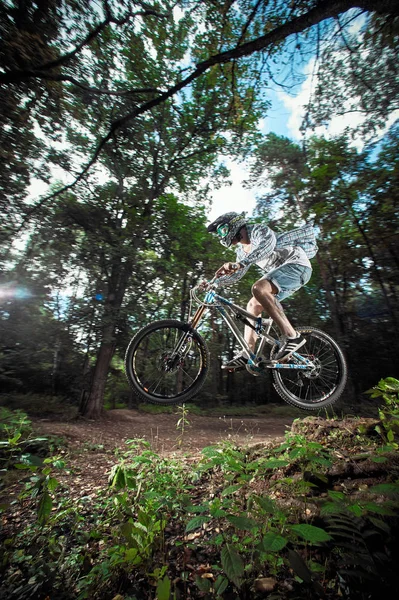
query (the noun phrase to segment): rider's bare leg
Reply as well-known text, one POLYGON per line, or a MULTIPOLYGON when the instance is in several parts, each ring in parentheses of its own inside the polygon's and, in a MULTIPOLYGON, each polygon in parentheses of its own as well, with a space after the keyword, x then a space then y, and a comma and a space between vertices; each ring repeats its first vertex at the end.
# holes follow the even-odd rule
MULTIPOLYGON (((248 311, 253 313, 255 316, 259 316, 258 307, 261 306, 266 313, 271 317, 279 328, 282 334, 290 338, 294 338, 297 334, 286 316, 282 307, 276 296, 278 291, 275 285, 267 279, 261 279, 254 284, 252 288, 253 297, 248 304, 248 311), (251 306, 256 308, 251 310, 249 307, 253 299, 254 301, 251 306)), ((250 340, 252 340, 249 331, 247 334, 247 328, 251 333, 255 341, 256 337, 256 333, 248 327, 245 328, 245 338, 252 349, 250 340)))
MULTIPOLYGON (((252 352, 254 352, 256 343, 257 336, 255 331, 250 327, 246 325, 244 332, 244 337, 250 348, 252 352)), ((249 301, 247 305, 247 311, 254 315, 254 316, 259 317, 264 309, 262 305, 256 300, 253 296, 249 301)))

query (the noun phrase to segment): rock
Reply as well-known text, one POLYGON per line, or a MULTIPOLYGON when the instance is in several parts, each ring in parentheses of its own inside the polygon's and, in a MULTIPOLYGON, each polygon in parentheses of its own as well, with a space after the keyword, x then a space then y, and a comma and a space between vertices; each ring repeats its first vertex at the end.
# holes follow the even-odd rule
POLYGON ((274 590, 274 589, 277 584, 277 583, 276 579, 269 577, 265 578, 259 578, 255 580, 254 584, 254 588, 257 593, 266 594, 274 590))

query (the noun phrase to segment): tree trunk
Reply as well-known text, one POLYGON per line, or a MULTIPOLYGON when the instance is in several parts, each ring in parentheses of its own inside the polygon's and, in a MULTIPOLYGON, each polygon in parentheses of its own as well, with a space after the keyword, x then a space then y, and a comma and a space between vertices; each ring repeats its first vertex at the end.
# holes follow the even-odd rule
POLYGON ((120 312, 128 281, 132 271, 132 264, 129 260, 127 263, 121 263, 119 257, 114 260, 108 285, 108 293, 105 305, 103 320, 105 324, 102 331, 102 340, 98 354, 92 380, 89 394, 85 403, 81 407, 81 414, 88 418, 96 419, 100 417, 103 409, 103 402, 106 383, 109 369, 116 345, 115 334, 120 312))
MULTIPOLYGON (((103 408, 103 401, 108 372, 115 348, 115 339, 111 341, 106 341, 101 344, 97 358, 90 392, 86 406, 84 416, 90 419, 98 419, 101 415, 103 408)), ((114 327, 113 325, 108 326, 108 332, 104 335, 105 339, 113 338, 114 327)))

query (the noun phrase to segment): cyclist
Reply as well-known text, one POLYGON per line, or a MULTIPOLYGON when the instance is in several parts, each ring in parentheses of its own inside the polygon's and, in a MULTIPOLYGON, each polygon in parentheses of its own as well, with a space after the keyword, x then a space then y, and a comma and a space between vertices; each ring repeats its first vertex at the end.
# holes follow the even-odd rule
MULTIPOLYGON (((245 217, 245 213, 228 212, 220 216, 208 226, 207 231, 218 235, 221 244, 226 247, 236 246, 236 262, 227 262, 216 271, 217 285, 229 285, 240 279, 254 263, 262 270, 263 276, 252 285, 252 296, 247 305, 247 311, 258 317, 264 311, 275 321, 283 336, 281 347, 276 358, 280 361, 285 361, 296 351, 306 343, 306 339, 294 329, 284 312, 280 301, 290 296, 308 282, 312 273, 312 268, 309 260, 317 251, 314 228, 311 224, 278 236, 265 224, 250 224, 245 217)), ((243 368, 248 361, 242 350, 233 359, 221 367, 231 371, 243 368)), ((256 332, 246 325, 244 336, 251 351, 255 352, 256 332)))

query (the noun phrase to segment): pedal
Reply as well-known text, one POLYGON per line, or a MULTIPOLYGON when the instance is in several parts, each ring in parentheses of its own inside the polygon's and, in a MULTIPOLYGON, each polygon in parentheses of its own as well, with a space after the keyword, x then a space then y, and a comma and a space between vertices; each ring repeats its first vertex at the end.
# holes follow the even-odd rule
POLYGON ((268 359, 260 358, 255 362, 251 360, 249 360, 246 366, 247 371, 252 374, 252 375, 257 376, 261 375, 264 370, 265 366, 267 366, 267 363, 270 362, 268 359))
POLYGON ((246 366, 247 371, 251 374, 255 376, 257 376, 261 375, 261 371, 263 371, 254 363, 250 364, 249 361, 246 366))

